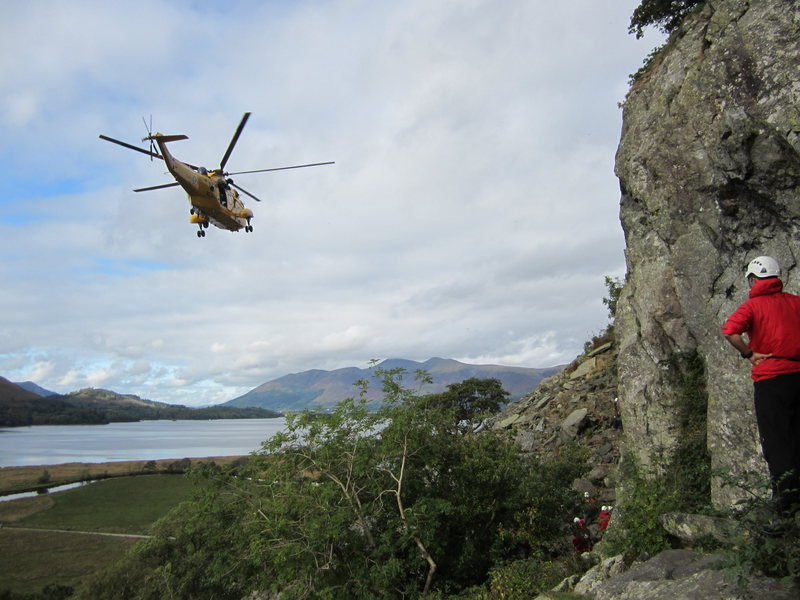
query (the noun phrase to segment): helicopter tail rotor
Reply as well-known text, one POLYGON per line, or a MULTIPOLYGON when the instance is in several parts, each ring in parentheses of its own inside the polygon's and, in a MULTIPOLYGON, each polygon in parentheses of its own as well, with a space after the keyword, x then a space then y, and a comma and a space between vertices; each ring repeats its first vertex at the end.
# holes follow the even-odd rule
POLYGON ((99 138, 138 152, 149 155, 152 158, 164 159, 161 155, 155 152, 146 150, 144 149, 101 134, 99 138))
POLYGON ((146 139, 150 139, 150 145, 151 161, 152 163, 153 156, 156 152, 156 147, 152 135, 152 115, 151 113, 150 118, 149 126, 143 115, 142 117, 145 127, 147 131, 148 135, 146 139))

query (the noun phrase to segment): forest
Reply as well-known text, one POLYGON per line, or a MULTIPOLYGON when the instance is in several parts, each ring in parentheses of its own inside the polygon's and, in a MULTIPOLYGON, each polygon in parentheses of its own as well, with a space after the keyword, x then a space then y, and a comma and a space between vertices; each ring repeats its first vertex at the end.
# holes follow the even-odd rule
POLYGON ((105 424, 113 422, 132 422, 146 420, 197 420, 218 419, 269 418, 280 417, 280 413, 266 409, 252 407, 242 408, 217 406, 197 408, 146 401, 130 402, 100 402, 83 398, 78 395, 57 395, 27 400, 6 399, 0 402, 0 427, 13 427, 43 425, 105 424))

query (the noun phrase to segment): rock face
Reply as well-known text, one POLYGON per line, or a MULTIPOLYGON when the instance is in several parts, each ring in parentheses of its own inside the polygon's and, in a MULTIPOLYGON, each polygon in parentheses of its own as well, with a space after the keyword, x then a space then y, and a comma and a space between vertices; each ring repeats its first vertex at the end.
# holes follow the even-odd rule
MULTIPOLYGON (((616 328, 619 347, 619 400, 628 448, 642 466, 656 472, 671 459, 684 431, 680 408, 685 397, 680 358, 693 355, 704 360, 708 423, 707 440, 713 467, 727 470, 738 480, 748 475, 766 473, 757 437, 748 364, 721 338, 720 327, 728 315, 748 296, 743 270, 750 259, 762 254, 774 255, 783 265, 786 291, 800 292, 800 269, 796 269, 800 234, 800 3, 783 0, 709 0, 700 11, 686 18, 648 72, 633 85, 624 104, 623 129, 615 166, 622 192, 620 215, 626 238, 627 279, 618 304, 616 328)), ((741 489, 714 484, 712 494, 716 506, 729 506, 744 496, 741 489)))
POLYGON ((540 455, 557 452, 563 445, 576 442, 586 447, 589 452, 589 469, 585 477, 574 482, 574 489, 582 493, 587 492, 601 504, 612 504, 615 500, 615 487, 622 431, 616 403, 617 383, 616 370, 617 352, 614 344, 601 339, 596 346, 577 358, 560 373, 542 382, 534 392, 506 406, 504 410, 488 422, 489 428, 510 430, 523 452, 540 455))
POLYGON ((757 599, 786 600, 796 599, 800 590, 796 584, 762 577, 751 577, 741 588, 731 573, 718 568, 724 557, 711 554, 706 555, 680 549, 662 552, 648 561, 636 564, 626 570, 621 556, 613 557, 590 569, 572 590, 574 594, 598 600, 673 600, 677 599, 716 600, 737 600, 747 598, 757 599))

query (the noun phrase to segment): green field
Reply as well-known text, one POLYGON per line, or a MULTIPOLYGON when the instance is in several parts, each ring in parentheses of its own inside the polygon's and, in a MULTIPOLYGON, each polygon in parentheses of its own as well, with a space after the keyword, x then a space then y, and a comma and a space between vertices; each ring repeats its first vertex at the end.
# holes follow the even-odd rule
POLYGON ((164 515, 173 507, 191 496, 192 484, 185 476, 160 474, 110 479, 51 495, 0 503, 0 519, 3 523, 0 533, 0 593, 7 590, 19 593, 35 593, 50 584, 74 586, 82 577, 114 563, 136 542, 136 538, 114 537, 90 534, 94 532, 146 535, 153 522, 164 515))

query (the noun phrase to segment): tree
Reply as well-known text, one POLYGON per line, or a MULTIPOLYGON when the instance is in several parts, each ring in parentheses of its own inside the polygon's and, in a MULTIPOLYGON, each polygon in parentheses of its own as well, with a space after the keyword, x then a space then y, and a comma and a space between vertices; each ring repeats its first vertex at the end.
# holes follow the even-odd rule
POLYGON ((445 392, 430 396, 432 405, 443 411, 451 413, 454 426, 463 432, 480 424, 484 418, 499 411, 500 407, 507 401, 509 393, 502 388, 502 383, 497 379, 485 379, 471 378, 461 382, 448 385, 445 392))
POLYGON ((603 298, 603 304, 607 306, 609 318, 613 323, 616 316, 618 302, 624 285, 618 278, 613 278, 607 275, 605 277, 605 284, 609 295, 603 298))
POLYGON ((652 24, 665 33, 670 33, 680 25, 683 19, 690 10, 706 0, 642 0, 641 4, 634 10, 628 29, 629 33, 635 33, 637 39, 643 37, 645 27, 652 24))
POLYGON ((199 484, 196 500, 180 507, 159 525, 153 538, 141 546, 113 576, 99 577, 81 598, 241 598, 254 591, 270 591, 284 598, 420 598, 430 592, 455 593, 484 582, 493 564, 542 550, 568 527, 577 498, 569 486, 586 462, 563 456, 551 462, 524 458, 512 440, 492 431, 477 433, 470 427, 453 427, 465 418, 469 421, 506 396, 495 383, 478 381, 450 389, 442 395, 418 395, 402 385, 403 370, 378 371, 383 377, 384 403, 378 411, 368 411, 365 395, 342 402, 330 413, 308 411, 288 416, 286 430, 270 439, 238 470, 205 469, 193 472, 199 484), (139 590, 127 597, 102 590, 133 590, 125 573, 136 573, 139 590))

